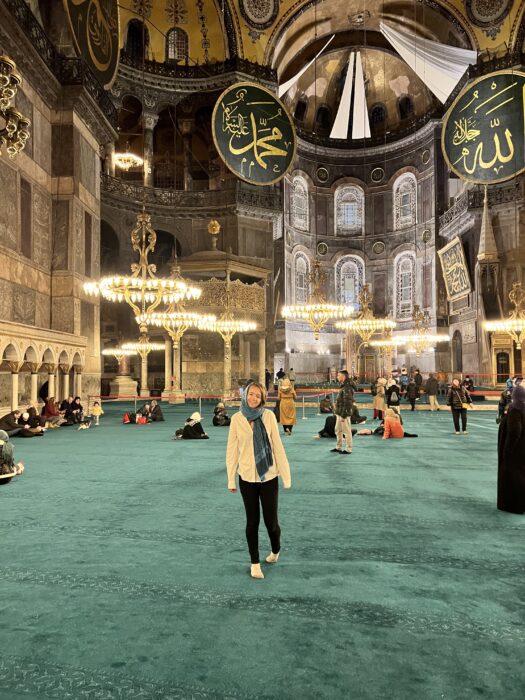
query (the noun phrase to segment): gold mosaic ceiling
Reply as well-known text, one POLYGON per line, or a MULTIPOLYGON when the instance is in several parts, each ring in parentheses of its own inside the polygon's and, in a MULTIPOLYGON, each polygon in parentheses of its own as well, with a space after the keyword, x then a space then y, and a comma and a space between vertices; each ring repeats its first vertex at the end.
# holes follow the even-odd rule
POLYGON ((222 61, 235 51, 240 57, 273 66, 278 72, 280 78, 289 76, 317 44, 336 32, 339 47, 371 45, 381 40, 378 29, 381 20, 404 26, 430 39, 475 48, 481 52, 488 50, 491 54, 504 52, 506 45, 513 48, 519 37, 519 28, 525 5, 525 0, 322 0, 316 3, 311 0, 120 0, 122 40, 123 44, 130 19, 145 16, 150 36, 150 58, 161 62, 165 58, 165 35, 174 25, 188 34, 190 63, 222 61))

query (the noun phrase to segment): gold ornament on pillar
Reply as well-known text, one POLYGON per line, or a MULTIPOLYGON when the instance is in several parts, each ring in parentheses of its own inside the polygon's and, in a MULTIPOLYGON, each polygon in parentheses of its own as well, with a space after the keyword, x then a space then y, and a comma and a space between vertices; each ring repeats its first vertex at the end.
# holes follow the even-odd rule
POLYGON ((514 307, 510 313, 508 318, 504 318, 491 321, 486 321, 483 325, 484 329, 492 333, 506 333, 516 344, 516 348, 520 350, 525 342, 525 289, 523 289, 521 282, 515 282, 508 296, 514 307))
POLYGON ((217 240, 221 230, 221 225, 217 220, 211 219, 208 224, 208 232, 212 238, 212 250, 217 250, 217 240))
POLYGON ((15 72, 16 64, 6 56, 2 55, 0 59, 0 155, 2 148, 6 148, 9 158, 13 158, 23 150, 30 135, 29 128, 31 124, 30 120, 10 105, 15 96, 21 83, 21 77, 15 72))

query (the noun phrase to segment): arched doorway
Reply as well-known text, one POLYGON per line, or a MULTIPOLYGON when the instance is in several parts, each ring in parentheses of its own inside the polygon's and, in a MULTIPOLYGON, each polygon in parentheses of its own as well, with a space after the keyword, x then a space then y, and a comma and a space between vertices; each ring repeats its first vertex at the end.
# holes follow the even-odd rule
POLYGON ((453 372, 463 372, 462 351, 462 337, 460 331, 456 330, 453 335, 452 340, 451 348, 452 354, 452 368, 453 372))
POLYGON ((509 352, 501 351, 496 354, 496 368, 497 378, 496 380, 498 384, 505 383, 507 379, 510 375, 510 361, 509 352))

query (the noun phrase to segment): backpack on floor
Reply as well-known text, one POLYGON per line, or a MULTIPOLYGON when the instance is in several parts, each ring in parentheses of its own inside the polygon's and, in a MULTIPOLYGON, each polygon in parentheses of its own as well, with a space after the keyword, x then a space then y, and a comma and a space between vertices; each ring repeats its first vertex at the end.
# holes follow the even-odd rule
POLYGON ((125 424, 135 423, 136 421, 136 414, 133 412, 126 412, 123 416, 122 422, 125 424))

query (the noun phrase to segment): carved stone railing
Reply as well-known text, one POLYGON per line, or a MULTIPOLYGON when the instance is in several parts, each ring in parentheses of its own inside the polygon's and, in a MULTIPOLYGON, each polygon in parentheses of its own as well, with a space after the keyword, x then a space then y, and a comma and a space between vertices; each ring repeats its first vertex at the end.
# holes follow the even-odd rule
POLYGON ((256 187, 240 181, 229 183, 220 190, 186 191, 168 189, 143 187, 138 184, 128 182, 102 173, 101 178, 101 192, 138 204, 170 207, 174 209, 206 209, 232 206, 241 204, 249 207, 279 211, 282 207, 282 195, 279 187, 256 187))
MULTIPOLYGON (((468 190, 458 197, 453 206, 448 209, 439 219, 440 230, 447 226, 466 212, 470 210, 483 208, 484 194, 483 188, 474 190, 468 190)), ((520 200, 523 195, 521 186, 519 182, 515 182, 508 186, 492 188, 488 190, 488 200, 491 207, 502 204, 512 203, 520 200)))
POLYGON ((40 24, 33 14, 24 0, 3 0, 4 4, 10 12, 16 22, 28 38, 40 57, 48 68, 62 85, 82 85, 97 104, 111 125, 116 127, 118 119, 118 113, 108 94, 97 81, 87 65, 79 58, 69 58, 58 52, 53 43, 49 38, 40 24))

